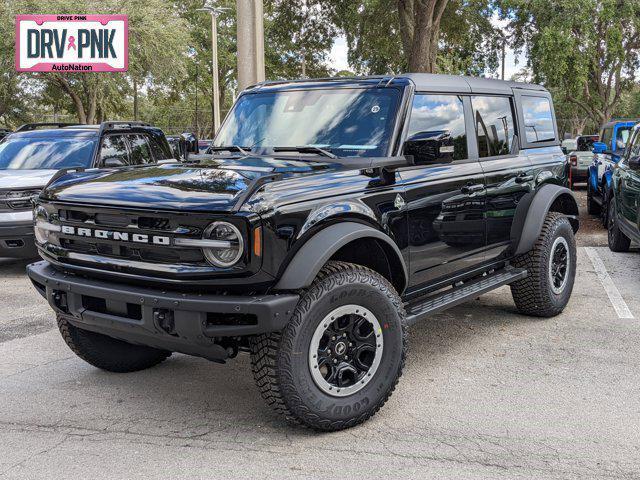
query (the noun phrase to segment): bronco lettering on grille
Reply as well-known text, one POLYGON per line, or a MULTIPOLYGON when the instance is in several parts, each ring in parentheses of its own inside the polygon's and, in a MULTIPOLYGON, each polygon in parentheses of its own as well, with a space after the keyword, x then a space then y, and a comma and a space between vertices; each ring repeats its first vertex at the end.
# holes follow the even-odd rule
POLYGON ((61 233, 74 236, 113 240, 118 241, 140 243, 160 245, 170 245, 171 241, 170 237, 135 233, 124 232, 83 228, 75 228, 77 227, 63 225, 61 228, 61 233))

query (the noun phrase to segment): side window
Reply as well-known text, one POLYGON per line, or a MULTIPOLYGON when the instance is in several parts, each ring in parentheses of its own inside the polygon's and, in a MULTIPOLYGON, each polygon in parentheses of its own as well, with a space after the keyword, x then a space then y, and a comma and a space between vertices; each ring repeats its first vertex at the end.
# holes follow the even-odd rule
POLYGON ((513 112, 511 101, 508 97, 492 96, 473 96, 472 101, 479 155, 481 158, 494 156, 507 155, 511 153, 515 130, 513 112))
POLYGON ((100 157, 100 166, 113 167, 129 165, 129 156, 125 140, 122 135, 109 135, 102 138, 100 157))
POLYGON ((631 131, 631 127, 621 127, 617 129, 616 140, 615 150, 620 150, 625 148, 630 136, 631 131))
POLYGON ((556 138, 551 109, 551 105, 549 99, 544 97, 522 96, 522 105, 527 143, 537 143, 551 141, 555 140, 556 138))
POLYGON ((636 129, 629 144, 628 153, 627 158, 631 158, 640 156, 640 129, 636 129))
POLYGON ((604 128, 601 134, 601 142, 605 143, 608 146, 605 148, 609 149, 611 148, 611 144, 613 133, 613 127, 604 128))
POLYGON ((154 157, 156 161, 168 159, 172 158, 171 153, 167 154, 157 138, 151 136, 148 140, 154 157))
POLYGON ((154 162, 150 147, 146 136, 139 134, 127 135, 131 150, 131 165, 140 165, 154 162))
POLYGON ((427 163, 440 160, 447 161, 464 159, 468 158, 463 102, 462 97, 453 95, 439 95, 415 94, 410 119, 405 154, 414 156, 416 163, 427 163))

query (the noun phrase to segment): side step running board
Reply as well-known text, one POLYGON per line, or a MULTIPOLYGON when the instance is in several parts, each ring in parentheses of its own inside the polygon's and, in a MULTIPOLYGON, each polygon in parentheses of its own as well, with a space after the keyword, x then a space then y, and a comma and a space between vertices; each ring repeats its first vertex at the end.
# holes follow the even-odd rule
POLYGON ((511 267, 507 267, 498 271, 483 276, 477 279, 473 279, 467 282, 444 291, 440 291, 406 305, 407 315, 407 324, 411 325, 431 314, 439 312, 465 302, 497 288, 525 278, 528 275, 526 269, 519 269, 511 267))

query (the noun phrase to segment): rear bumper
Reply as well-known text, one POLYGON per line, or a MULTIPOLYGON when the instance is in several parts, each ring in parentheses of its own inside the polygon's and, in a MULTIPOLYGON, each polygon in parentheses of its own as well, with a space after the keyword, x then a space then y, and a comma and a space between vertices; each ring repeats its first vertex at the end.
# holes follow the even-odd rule
POLYGON ((12 224, 0 223, 0 257, 27 258, 34 258, 38 256, 37 248, 34 241, 33 222, 21 223, 12 224))
POLYGON ((589 173, 589 166, 580 167, 582 166, 571 166, 571 172, 572 180, 575 184, 575 182, 583 182, 587 180, 589 173))
POLYGON ((227 357, 224 349, 215 343, 216 337, 251 335, 281 330, 289 320, 299 299, 295 294, 247 296, 236 296, 182 293, 80 277, 53 268, 46 260, 28 265, 27 273, 36 288, 56 312, 64 316, 75 326, 130 342, 207 358, 214 360, 222 360, 227 357))

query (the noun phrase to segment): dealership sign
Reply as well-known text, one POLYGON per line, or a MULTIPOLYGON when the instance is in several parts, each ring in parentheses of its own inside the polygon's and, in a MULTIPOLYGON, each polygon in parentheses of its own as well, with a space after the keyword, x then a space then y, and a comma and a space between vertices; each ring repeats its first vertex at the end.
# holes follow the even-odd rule
POLYGON ((16 20, 16 49, 15 62, 17 71, 44 72, 113 72, 126 71, 128 67, 128 21, 126 15, 17 15, 16 20))

